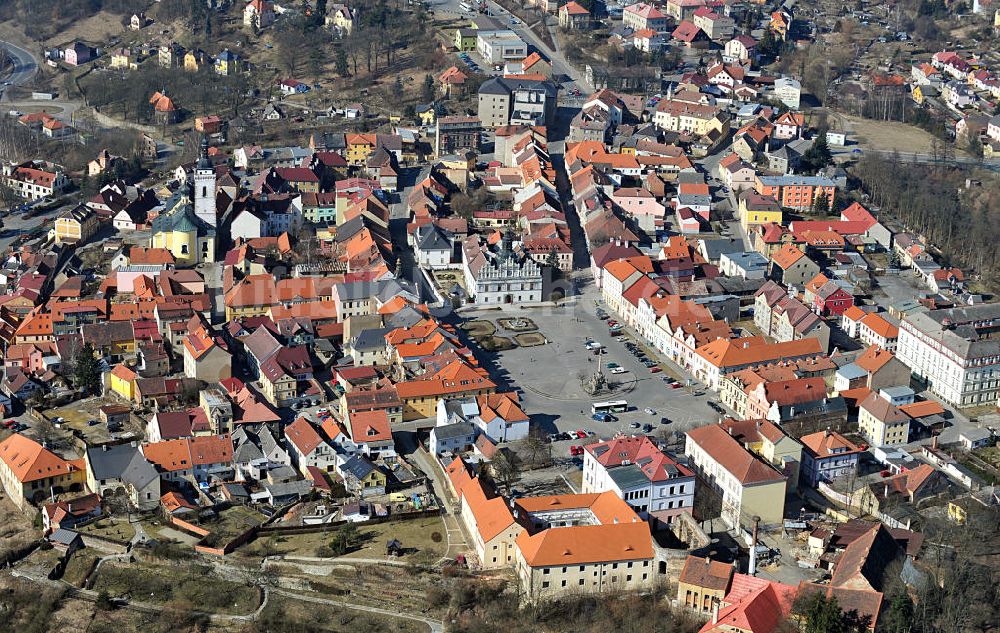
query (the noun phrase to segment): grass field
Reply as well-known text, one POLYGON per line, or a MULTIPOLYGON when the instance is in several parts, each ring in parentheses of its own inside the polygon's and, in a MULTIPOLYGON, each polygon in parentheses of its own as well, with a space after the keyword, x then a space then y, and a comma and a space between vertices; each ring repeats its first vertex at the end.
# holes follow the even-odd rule
POLYGON ((105 591, 112 596, 128 595, 137 600, 163 604, 187 604, 207 612, 234 614, 248 614, 259 606, 259 596, 255 588, 214 576, 209 567, 193 565, 189 567, 162 567, 148 564, 136 563, 122 564, 105 562, 100 568, 93 586, 95 591, 105 591))
POLYGON ((104 518, 80 528, 79 531, 110 539, 117 541, 128 542, 135 536, 135 530, 126 520, 119 518, 104 518))
MULTIPOLYGON (((357 529, 361 540, 359 547, 345 556, 347 558, 381 558, 385 556, 386 543, 391 539, 399 540, 404 548, 403 561, 432 562, 444 554, 446 548, 444 524, 439 517, 427 517, 427 518, 368 525, 360 524, 357 529), (440 538, 440 542, 434 542, 436 532, 440 538)), ((329 545, 337 528, 332 528, 327 532, 284 536, 275 539, 276 546, 283 553, 302 556, 316 556, 319 549, 324 546, 329 545)))
POLYGON ((5 555, 22 547, 40 537, 40 532, 33 528, 31 521, 17 509, 7 496, 3 495, 0 499, 0 562, 4 559, 5 555))
POLYGON ((91 569, 93 564, 101 555, 99 551, 89 548, 83 548, 75 552, 70 559, 67 565, 62 579, 75 586, 81 587, 86 575, 91 569))
POLYGON ((496 333, 496 328, 494 324, 487 320, 472 320, 462 324, 461 328, 467 332, 471 338, 477 338, 492 335, 496 333))
POLYGON ((848 123, 849 139, 864 147, 869 147, 886 151, 894 151, 916 153, 929 153, 931 146, 932 135, 925 131, 912 125, 896 122, 878 121, 849 116, 841 115, 848 123))
POLYGON ((270 621, 281 622, 282 626, 305 629, 305 624, 322 623, 322 629, 327 631, 349 633, 360 631, 368 633, 423 633, 429 629, 426 625, 410 620, 385 616, 346 608, 295 600, 282 596, 272 596, 261 615, 260 622, 266 625, 270 621))

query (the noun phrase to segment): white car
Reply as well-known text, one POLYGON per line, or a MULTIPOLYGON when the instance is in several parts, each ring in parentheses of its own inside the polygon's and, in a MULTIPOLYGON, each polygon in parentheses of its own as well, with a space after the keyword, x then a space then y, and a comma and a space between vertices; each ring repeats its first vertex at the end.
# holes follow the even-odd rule
POLYGON ((612 374, 623 374, 627 372, 626 368, 620 367, 615 367, 610 370, 611 375, 612 374))
POLYGON ((644 411, 646 414, 651 415, 655 415, 656 413, 656 411, 654 409, 650 408, 645 408, 644 411))

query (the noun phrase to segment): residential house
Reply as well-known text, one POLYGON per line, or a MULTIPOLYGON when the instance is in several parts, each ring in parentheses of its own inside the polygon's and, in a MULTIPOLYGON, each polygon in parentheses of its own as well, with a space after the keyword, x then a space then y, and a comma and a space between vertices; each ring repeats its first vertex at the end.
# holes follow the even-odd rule
POLYGON ((829 482, 837 478, 856 475, 861 449, 839 433, 827 430, 803 436, 799 440, 803 446, 801 476, 804 483, 815 488, 822 482, 829 482))
POLYGON ((786 484, 786 476, 753 455, 719 425, 711 424, 689 431, 686 435, 685 454, 700 478, 722 495, 722 518, 730 527, 747 526, 753 516, 759 517, 764 525, 778 525, 783 521, 786 484))
POLYGON ((891 446, 904 444, 909 441, 909 428, 910 418, 879 393, 871 392, 859 405, 859 411, 858 424, 860 433, 874 446, 891 446))
POLYGON ((661 450, 646 436, 619 437, 585 446, 582 493, 612 491, 627 503, 642 517, 648 517, 670 524, 678 514, 692 512, 694 498, 695 478, 691 470, 661 450))
POLYGON ((159 506, 160 494, 160 478, 155 468, 145 459, 136 442, 114 445, 105 444, 88 448, 85 454, 87 485, 90 490, 104 497, 111 495, 124 495, 133 507, 143 510, 151 510, 159 506))
POLYGON ((56 494, 81 491, 86 479, 86 468, 82 460, 68 461, 53 453, 34 440, 15 432, 0 443, 0 482, 9 499, 19 508, 23 510, 28 508, 29 504, 38 503, 56 494))

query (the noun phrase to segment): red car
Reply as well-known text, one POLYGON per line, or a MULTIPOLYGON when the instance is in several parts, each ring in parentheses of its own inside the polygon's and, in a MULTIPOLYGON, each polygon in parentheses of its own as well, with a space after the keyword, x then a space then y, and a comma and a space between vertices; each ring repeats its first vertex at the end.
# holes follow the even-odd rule
POLYGON ((579 456, 584 454, 584 450, 581 446, 575 445, 569 447, 569 452, 571 456, 579 456))
POLYGON ((654 366, 650 368, 650 373, 657 374, 655 373, 660 373, 662 370, 662 368, 658 366, 654 366))
POLYGON ((588 435, 585 431, 581 430, 577 430, 576 432, 575 430, 575 436, 579 439, 584 439, 589 436, 588 435))
POLYGON ((679 382, 675 382, 671 384, 671 388, 673 389, 677 389, 683 386, 679 382))
POLYGON ((3 423, 3 426, 8 429, 11 428, 17 424, 16 420, 10 419, 3 423))

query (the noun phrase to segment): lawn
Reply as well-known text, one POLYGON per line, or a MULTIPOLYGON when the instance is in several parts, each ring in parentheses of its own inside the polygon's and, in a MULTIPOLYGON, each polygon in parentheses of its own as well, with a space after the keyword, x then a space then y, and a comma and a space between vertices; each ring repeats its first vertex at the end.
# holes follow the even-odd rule
MULTIPOLYGON (((446 545, 445 538, 446 532, 442 521, 439 516, 426 518, 367 525, 358 523, 360 542, 357 548, 346 555, 347 558, 382 558, 386 556, 385 547, 390 538, 399 540, 404 548, 403 561, 433 562, 445 553, 446 545), (440 542, 434 542, 434 533, 441 537, 440 542)), ((338 527, 331 527, 329 531, 316 533, 269 537, 278 551, 285 554, 303 556, 317 556, 320 549, 330 544, 338 527)))
POLYGON ((538 332, 531 332, 514 335, 514 339, 520 347, 532 347, 542 345, 546 343, 546 340, 544 335, 538 332))
POLYGON ((100 520, 80 528, 79 531, 121 542, 129 542, 135 535, 135 530, 126 520, 119 518, 112 519, 111 517, 99 519, 100 520))
POLYGON ((95 562, 101 555, 101 553, 91 548, 83 548, 75 552, 70 559, 67 565, 62 579, 77 587, 81 587, 87 575, 95 562))
POLYGON ((211 531, 213 536, 209 537, 220 545, 225 543, 242 534, 252 527, 260 525, 267 517, 245 506, 233 506, 219 513, 218 518, 202 522, 199 526, 211 531))
POLYGON ((258 619, 262 629, 267 630, 271 624, 284 630, 304 630, 319 623, 323 630, 348 633, 363 631, 367 633, 423 633, 429 629, 426 625, 411 620, 386 616, 347 608, 296 600, 278 595, 273 595, 258 619))
POLYGON ((106 562, 100 568, 93 586, 95 591, 105 591, 112 596, 130 595, 132 599, 161 604, 173 603, 189 604, 207 612, 234 614, 247 614, 259 607, 259 597, 257 589, 243 584, 222 579, 214 575, 210 567, 197 565, 164 567, 138 563, 123 564, 106 562))
POLYGON ((3 494, 0 498, 0 564, 4 561, 5 557, 40 537, 40 532, 33 528, 31 521, 15 507, 7 496, 3 494))
POLYGON ((470 337, 477 339, 481 337, 490 336, 496 333, 496 328, 493 323, 487 320, 473 320, 462 324, 461 328, 467 332, 470 337))

